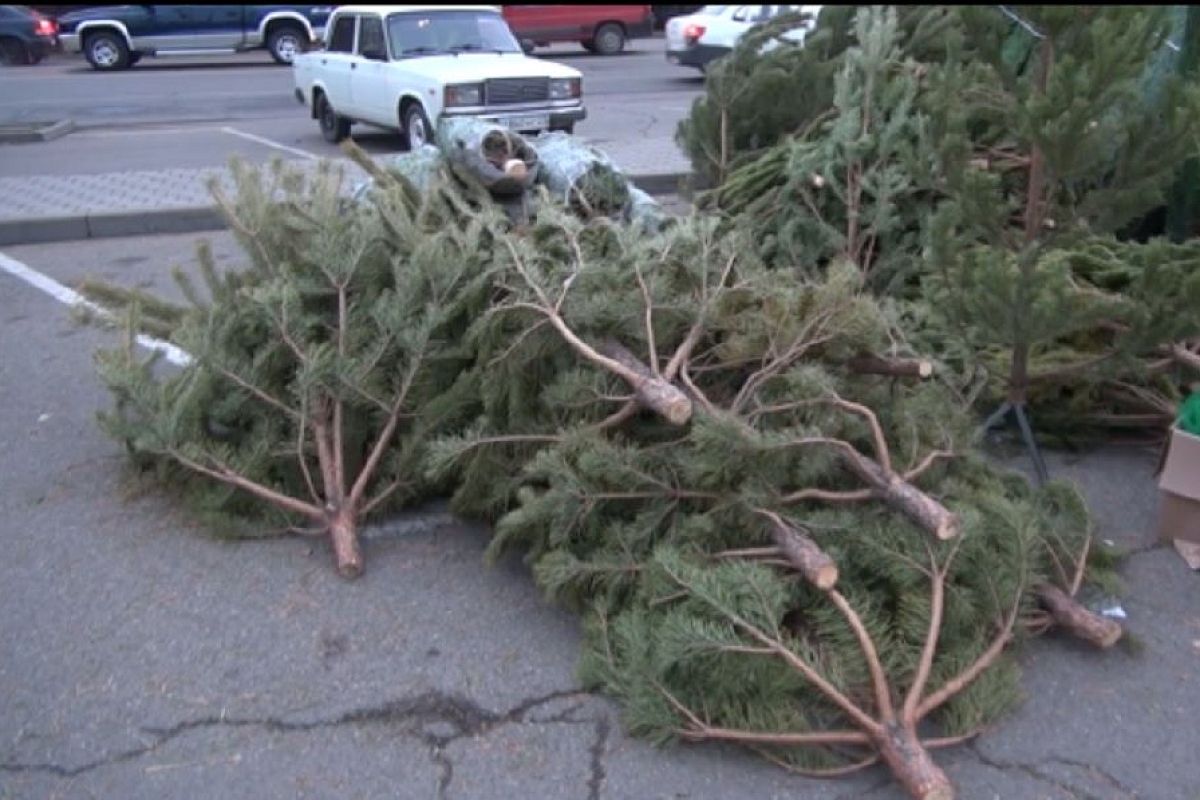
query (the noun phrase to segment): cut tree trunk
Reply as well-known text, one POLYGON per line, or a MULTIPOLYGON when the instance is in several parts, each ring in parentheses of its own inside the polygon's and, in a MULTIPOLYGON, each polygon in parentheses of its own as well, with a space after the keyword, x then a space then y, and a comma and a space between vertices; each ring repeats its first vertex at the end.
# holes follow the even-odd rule
POLYGON ((932 759, 926 749, 921 743, 914 729, 894 723, 884 727, 882 734, 874 738, 881 758, 897 780, 914 799, 921 800, 954 800, 954 790, 948 778, 932 759))
POLYGON ((1041 584, 1035 588, 1036 595, 1058 626, 1073 635, 1102 649, 1112 647, 1121 637, 1123 632, 1121 626, 1116 622, 1091 612, 1063 591, 1049 584, 1041 584))
POLYGON ((917 377, 923 379, 929 378, 933 372, 933 363, 924 359, 898 359, 888 358, 872 355, 861 355, 848 362, 848 368, 853 372, 863 374, 875 374, 899 377, 917 377))
POLYGON ((363 561, 357 529, 357 521, 354 514, 345 508, 335 513, 329 523, 329 534, 335 558, 336 569, 343 578, 356 578, 363 572, 363 561))
POLYGON ((659 414, 675 425, 685 425, 692 416, 692 404, 689 398, 679 389, 663 378, 656 375, 626 348, 614 341, 608 340, 600 348, 601 353, 617 362, 635 375, 631 383, 638 401, 643 406, 659 414))
POLYGON ((764 515, 770 520, 772 537, 788 562, 818 589, 827 590, 833 588, 839 578, 839 572, 835 563, 809 538, 788 524, 776 514, 765 511, 764 515))
POLYGON ((951 512, 940 502, 919 489, 900 475, 884 468, 874 460, 860 454, 847 460, 856 474, 872 487, 872 491, 881 499, 907 516, 939 540, 949 540, 961 534, 961 521, 957 515, 951 512))

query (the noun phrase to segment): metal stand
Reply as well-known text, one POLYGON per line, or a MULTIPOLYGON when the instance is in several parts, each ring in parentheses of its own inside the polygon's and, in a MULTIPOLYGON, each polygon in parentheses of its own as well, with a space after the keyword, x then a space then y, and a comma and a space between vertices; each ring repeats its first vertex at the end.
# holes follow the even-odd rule
POLYGON ((1034 464, 1038 487, 1043 486, 1049 480, 1047 468, 1033 435, 1032 430, 1024 404, 1016 404, 1006 401, 984 422, 982 430, 984 436, 989 431, 1004 422, 1010 414, 1015 417, 1025 446, 1034 464))

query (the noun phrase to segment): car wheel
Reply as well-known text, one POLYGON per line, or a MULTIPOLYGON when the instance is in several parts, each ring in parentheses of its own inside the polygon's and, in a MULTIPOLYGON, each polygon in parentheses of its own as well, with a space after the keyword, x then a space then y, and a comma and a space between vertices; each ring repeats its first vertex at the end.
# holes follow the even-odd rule
POLYGON ((602 55, 614 55, 620 53, 625 47, 625 33, 621 26, 615 23, 604 23, 597 28, 592 41, 596 52, 602 55))
POLYGON ((405 107, 402 122, 404 136, 410 152, 419 149, 423 144, 433 144, 434 131, 422 107, 417 102, 412 102, 405 107))
POLYGON ((29 63, 29 55, 23 43, 19 39, 8 37, 0 39, 0 64, 7 66, 23 65, 29 63))
POLYGON ((124 69, 130 65, 130 52, 124 41, 118 34, 106 31, 101 31, 88 36, 84 47, 86 59, 94 69, 105 71, 124 69))
POLYGON ((274 27, 268 36, 267 47, 273 59, 279 64, 290 65, 296 56, 306 51, 307 47, 307 38, 303 30, 293 25, 283 25, 274 27))
POLYGON ((350 121, 337 114, 323 93, 318 95, 317 104, 318 119, 323 138, 328 142, 336 144, 348 137, 350 129, 350 121))
POLYGON ((132 52, 129 57, 129 63, 131 66, 139 63, 143 56, 143 53, 132 52))
POLYGON ((593 40, 588 39, 586 40, 581 40, 580 43, 581 45, 587 52, 595 54, 597 52, 595 44, 593 40))

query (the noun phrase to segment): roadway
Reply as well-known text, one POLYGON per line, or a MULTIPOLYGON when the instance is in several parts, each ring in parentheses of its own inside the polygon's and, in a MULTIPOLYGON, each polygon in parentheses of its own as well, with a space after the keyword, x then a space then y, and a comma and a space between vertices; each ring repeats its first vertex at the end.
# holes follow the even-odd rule
MULTIPOLYGON (((77 131, 53 142, 0 147, 0 176, 49 175, 223 165, 234 153, 257 160, 271 150, 286 157, 288 147, 321 156, 337 156, 338 150, 321 139, 317 125, 294 100, 291 69, 275 65, 263 51, 226 57, 146 59, 130 70, 114 73, 97 73, 79 56, 58 55, 34 67, 7 68, 0 71, 0 124, 71 119, 77 131)), ((662 38, 631 41, 627 53, 608 57, 590 55, 574 44, 540 49, 536 55, 574 66, 583 72, 588 119, 576 127, 576 134, 599 147, 652 141, 670 150, 675 128, 704 88, 699 73, 665 62, 662 38)), ((399 137, 369 126, 355 126, 354 137, 371 152, 392 152, 403 149, 399 137)))

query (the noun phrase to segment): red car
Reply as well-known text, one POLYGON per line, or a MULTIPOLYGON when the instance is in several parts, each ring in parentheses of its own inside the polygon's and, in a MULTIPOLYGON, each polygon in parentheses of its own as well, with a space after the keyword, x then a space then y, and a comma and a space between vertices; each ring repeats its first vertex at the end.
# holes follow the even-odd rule
POLYGON ((605 55, 620 54, 629 38, 652 36, 654 20, 651 5, 504 5, 502 9, 503 16, 518 39, 536 46, 545 46, 553 42, 577 41, 589 52, 605 55))

